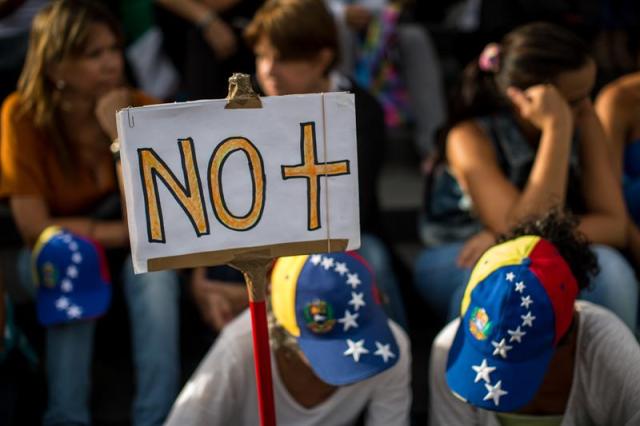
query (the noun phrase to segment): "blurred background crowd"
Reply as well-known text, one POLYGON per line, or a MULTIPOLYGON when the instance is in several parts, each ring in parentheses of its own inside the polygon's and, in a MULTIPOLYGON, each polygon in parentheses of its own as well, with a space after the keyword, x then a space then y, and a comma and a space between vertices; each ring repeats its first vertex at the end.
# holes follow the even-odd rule
POLYGON ((163 418, 175 397, 225 325, 248 306, 241 275, 228 268, 201 268, 135 278, 132 273, 109 144, 116 136, 112 114, 121 106, 225 98, 231 72, 251 73, 260 94, 273 95, 347 90, 356 94, 363 245, 360 253, 375 270, 386 313, 407 331, 412 343, 412 423, 426 425, 428 414, 428 370, 430 345, 438 330, 457 314, 462 289, 476 260, 512 222, 553 207, 542 195, 567 200, 566 206, 586 218, 580 229, 594 242, 601 269, 596 292, 586 298, 611 309, 635 332, 638 296, 636 272, 640 265, 639 208, 636 188, 640 132, 640 61, 640 4, 631 0, 441 0, 435 1, 325 0, 332 24, 310 10, 305 22, 292 22, 290 31, 315 34, 305 46, 277 39, 278 30, 253 19, 264 2, 257 0, 103 0, 90 17, 36 14, 53 3, 46 0, 0 0, 0 100, 4 101, 0 131, 0 215, 0 286, 5 296, 5 348, 0 354, 0 424, 30 425, 58 415, 47 408, 47 392, 73 395, 67 383, 81 364, 92 378, 90 408, 76 408, 98 425, 153 424, 151 410, 163 418), (109 312, 86 328, 57 333, 39 325, 30 274, 41 231, 55 224, 97 241, 106 251, 114 285, 109 312), (508 156, 518 154, 506 149, 496 163, 528 199, 501 197, 510 191, 491 171, 464 159, 463 149, 481 163, 483 151, 463 140, 484 139, 460 123, 475 117, 498 144, 514 123, 484 119, 504 106, 506 97, 519 109, 522 134, 543 144, 547 115, 564 116, 575 124, 567 140, 603 135, 612 141, 608 151, 550 153, 554 162, 565 154, 567 163, 544 163, 571 176, 562 184, 544 180, 549 187, 537 195, 527 177, 542 173, 542 150, 532 153, 525 172, 508 156), (549 22, 571 34, 545 38, 532 29, 502 37, 530 22, 549 22), (542 61, 555 55, 567 63, 549 71, 517 60, 542 61), (65 181, 69 157, 77 154, 83 167, 68 185, 65 181), (52 347, 86 352, 80 362, 62 352, 51 360, 52 347), (547 82, 558 88, 551 93, 527 92, 528 87, 547 82), (136 395, 136 386, 166 390, 157 394, 136 395), (487 78, 495 79, 491 90, 473 95, 487 78), (476 176, 485 187, 495 187, 501 196, 483 190, 472 183, 476 176), (51 151, 43 152, 34 141, 48 137, 51 151), (501 216, 491 213, 510 203, 517 206, 501 216), (82 20, 95 24, 88 36, 83 36, 82 20), (605 131, 592 127, 596 111, 605 131), (538 98, 550 103, 547 109, 530 103, 538 98), (29 123, 16 111, 29 112, 29 123))

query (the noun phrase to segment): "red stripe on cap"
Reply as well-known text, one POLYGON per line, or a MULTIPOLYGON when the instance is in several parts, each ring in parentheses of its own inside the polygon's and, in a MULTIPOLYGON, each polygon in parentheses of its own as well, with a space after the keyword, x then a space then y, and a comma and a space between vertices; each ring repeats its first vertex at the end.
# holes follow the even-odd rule
POLYGON ((568 265, 558 252, 556 248, 548 241, 541 239, 531 253, 529 257, 531 261, 530 270, 536 275, 546 292, 553 307, 555 318, 555 327, 554 346, 565 335, 572 321, 574 310, 574 305, 578 292, 578 288, 577 283, 568 265))
POLYGON ((98 241, 92 238, 86 237, 81 237, 90 243, 94 248, 96 252, 98 259, 100 269, 100 273, 102 280, 106 283, 111 284, 111 279, 108 261, 103 247, 98 241))
POLYGON ((382 305, 382 299, 377 285, 377 281, 376 276, 372 268, 369 264, 358 252, 354 251, 347 251, 346 254, 351 256, 355 258, 361 262, 369 272, 372 279, 371 287, 374 301, 379 305, 382 305))

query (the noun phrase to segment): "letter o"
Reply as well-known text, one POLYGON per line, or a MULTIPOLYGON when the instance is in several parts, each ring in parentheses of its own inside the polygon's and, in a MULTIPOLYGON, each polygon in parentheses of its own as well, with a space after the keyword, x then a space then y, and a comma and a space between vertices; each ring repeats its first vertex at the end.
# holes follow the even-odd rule
POLYGON ((241 137, 232 137, 226 139, 216 147, 212 155, 208 168, 210 192, 214 213, 220 222, 228 228, 239 231, 251 229, 258 223, 264 210, 266 177, 264 173, 263 161, 258 150, 248 139, 241 137), (226 160, 236 151, 241 151, 247 156, 252 182, 252 199, 250 211, 245 216, 237 216, 231 213, 226 204, 221 184, 222 171, 226 160))

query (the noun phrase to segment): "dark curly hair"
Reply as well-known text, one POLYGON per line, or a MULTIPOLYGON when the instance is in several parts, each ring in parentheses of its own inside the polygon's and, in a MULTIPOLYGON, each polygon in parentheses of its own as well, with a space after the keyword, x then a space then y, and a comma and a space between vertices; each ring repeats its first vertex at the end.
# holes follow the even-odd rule
POLYGON ((508 232, 498 237, 496 242, 501 243, 525 235, 533 235, 538 236, 552 243, 569 266, 576 280, 580 290, 589 287, 591 280, 599 271, 597 258, 590 248, 590 243, 586 236, 577 229, 578 223, 578 218, 569 212, 558 208, 553 208, 544 215, 532 217, 526 219, 514 227, 508 232))

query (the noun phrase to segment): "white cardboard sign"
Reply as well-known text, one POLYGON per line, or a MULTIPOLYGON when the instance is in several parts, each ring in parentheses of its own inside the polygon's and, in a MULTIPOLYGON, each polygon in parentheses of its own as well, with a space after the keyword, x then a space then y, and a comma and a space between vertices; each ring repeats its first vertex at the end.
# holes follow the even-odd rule
POLYGON ((134 268, 137 273, 169 268, 200 266, 227 263, 239 254, 256 251, 276 256, 358 248, 360 244, 357 176, 358 172, 354 96, 346 92, 261 98, 263 106, 258 109, 225 109, 226 100, 211 100, 128 108, 118 112, 117 119, 128 222, 134 268))

